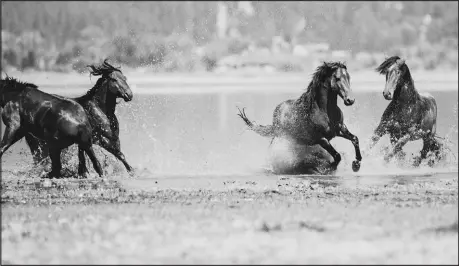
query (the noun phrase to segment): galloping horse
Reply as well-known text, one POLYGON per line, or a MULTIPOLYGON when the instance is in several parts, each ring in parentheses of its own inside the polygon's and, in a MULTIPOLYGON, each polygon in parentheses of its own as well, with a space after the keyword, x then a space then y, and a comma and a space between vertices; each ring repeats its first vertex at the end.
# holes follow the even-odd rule
MULTIPOLYGON (((126 81, 126 77, 122 73, 120 69, 112 66, 106 60, 99 66, 90 65, 91 70, 90 74, 96 76, 101 76, 97 81, 94 87, 92 88, 84 95, 73 99, 81 105, 86 112, 93 129, 92 135, 94 140, 94 144, 101 146, 121 161, 130 173, 133 168, 129 165, 120 149, 119 130, 119 124, 115 112, 117 98, 122 98, 126 102, 132 101, 133 95, 126 81)), ((45 143, 31 136, 26 136, 26 140, 34 157, 35 162, 43 160, 47 155, 47 148, 45 143)), ((82 175, 87 172, 84 155, 80 149, 79 154, 79 174, 82 175)))
POLYGON ((60 158, 62 149, 74 144, 78 144, 80 151, 84 156, 84 151, 89 156, 97 173, 101 176, 104 174, 92 148, 92 128, 85 111, 82 106, 73 100, 60 97, 48 94, 39 90, 37 86, 33 84, 20 82, 13 78, 8 77, 1 80, 0 93, 0 106, 3 108, 2 113, 2 118, 6 127, 3 138, 0 144, 0 159, 8 148, 23 137, 31 134, 35 137, 47 143, 52 164, 52 170, 45 177, 51 178, 60 176, 61 164, 60 158))
POLYGON ((426 93, 420 94, 416 89, 409 69, 405 61, 398 56, 393 56, 385 60, 376 70, 387 78, 383 95, 385 99, 391 101, 383 114, 380 122, 375 130, 370 143, 370 150, 384 134, 389 134, 393 150, 384 156, 387 161, 402 150, 403 146, 409 141, 412 141, 423 138, 423 146, 420 157, 415 161, 415 165, 419 165, 421 160, 425 159, 429 151, 438 152, 441 145, 435 138, 436 130, 437 108, 436 102, 432 95, 426 93))
POLYGON ((332 139, 337 136, 342 137, 351 141, 355 149, 356 159, 352 164, 353 171, 357 172, 360 168, 361 155, 358 138, 349 131, 343 121, 343 115, 341 110, 336 103, 338 94, 343 100, 345 105, 349 106, 353 104, 355 100, 350 96, 351 91, 350 84, 350 76, 345 65, 339 62, 324 62, 315 72, 306 92, 304 93, 296 100, 292 99, 280 103, 275 109, 273 115, 273 125, 256 125, 248 119, 244 111, 239 110, 239 116, 243 119, 250 129, 262 136, 274 138, 277 137, 283 137, 300 144, 310 146, 318 144, 330 154, 334 160, 330 166, 335 169, 341 160, 340 155, 329 142, 332 139))

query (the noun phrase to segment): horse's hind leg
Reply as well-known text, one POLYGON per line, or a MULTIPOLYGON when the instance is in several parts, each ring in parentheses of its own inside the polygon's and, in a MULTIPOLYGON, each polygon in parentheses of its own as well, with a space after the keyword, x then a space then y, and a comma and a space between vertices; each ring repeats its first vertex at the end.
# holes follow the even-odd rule
POLYGON ((6 151, 15 143, 23 137, 22 133, 19 129, 10 127, 6 127, 3 138, 0 144, 0 159, 6 151))
POLYGON ((10 103, 6 104, 2 113, 2 117, 5 125, 6 125, 4 135, 0 144, 0 159, 8 149, 10 147, 24 136, 24 135, 20 129, 20 117, 17 105, 10 103))
POLYGON ((337 135, 351 141, 355 149, 356 159, 352 164, 352 168, 354 172, 355 172, 359 171, 360 167, 360 163, 362 159, 362 158, 359 145, 359 141, 358 137, 352 134, 347 128, 343 123, 337 135))
MULTIPOLYGON (((415 159, 414 166, 419 166, 422 160, 426 159, 428 152, 430 152, 431 151, 436 153, 438 157, 438 153, 440 149, 440 145, 437 140, 433 137, 432 136, 428 136, 428 137, 423 138, 423 147, 421 151, 420 156, 415 159)), ((432 162, 429 161, 429 165, 432 166, 432 162)))
POLYGON ((91 146, 83 147, 82 147, 83 149, 89 157, 92 163, 95 170, 99 175, 101 177, 103 176, 103 172, 100 164, 96 156, 92 147, 92 144, 91 146))
POLYGON ((334 148, 329 142, 326 138, 321 138, 318 143, 321 146, 334 158, 334 162, 330 165, 335 169, 336 169, 341 160, 341 156, 334 148))

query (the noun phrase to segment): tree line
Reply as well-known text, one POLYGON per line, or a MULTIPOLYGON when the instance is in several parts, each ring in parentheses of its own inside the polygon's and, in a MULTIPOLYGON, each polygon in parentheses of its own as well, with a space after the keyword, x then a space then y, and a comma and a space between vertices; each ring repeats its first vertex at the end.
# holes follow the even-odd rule
MULTIPOLYGON (((36 2, 21 2, 10 1, 2 3, 2 61, 8 64, 23 67, 29 64, 36 65, 37 58, 54 58, 53 64, 62 65, 96 59, 105 56, 117 57, 118 61, 135 66, 147 64, 160 65, 169 64, 171 69, 177 69, 181 65, 186 68, 191 68, 198 61, 206 61, 191 57, 193 48, 212 44, 216 39, 216 19, 218 12, 217 2, 210 1, 160 2, 98 2, 94 1, 36 2), (22 39, 18 47, 17 38, 22 39)), ((356 53, 361 51, 372 52, 383 52, 393 48, 419 45, 422 40, 423 45, 441 46, 446 54, 452 49, 457 52, 458 18, 457 12, 458 2, 428 2, 304 2, 300 1, 284 2, 252 1, 253 15, 246 14, 238 9, 237 2, 225 1, 230 18, 230 23, 240 34, 237 40, 227 45, 246 47, 249 42, 259 45, 270 42, 273 36, 281 35, 287 40, 294 38, 300 43, 329 43, 332 50, 346 50, 356 53), (300 17, 305 19, 305 28, 297 34, 291 30, 300 17)))

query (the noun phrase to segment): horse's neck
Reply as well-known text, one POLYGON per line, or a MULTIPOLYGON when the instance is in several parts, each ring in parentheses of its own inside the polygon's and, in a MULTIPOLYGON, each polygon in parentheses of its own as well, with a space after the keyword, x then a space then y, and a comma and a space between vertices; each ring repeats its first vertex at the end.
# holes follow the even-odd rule
POLYGON ((0 107, 3 108, 4 108, 7 103, 11 101, 12 102, 18 102, 18 100, 20 97, 20 95, 27 89, 25 89, 21 91, 10 91, 1 93, 0 103, 0 107))
POLYGON ((114 112, 116 104, 116 96, 109 92, 107 86, 104 82, 103 80, 98 80, 98 81, 95 85, 86 95, 82 97, 86 100, 92 101, 108 116, 114 114, 114 112))
POLYGON ((316 91, 315 100, 320 110, 321 110, 327 113, 329 112, 330 108, 333 108, 337 103, 337 95, 334 93, 330 93, 328 88, 326 89, 319 89, 316 91))
POLYGON ((104 89, 98 96, 94 97, 94 99, 97 105, 107 116, 111 116, 114 115, 115 110, 116 106, 116 96, 111 93, 106 89, 104 89))
POLYGON ((111 93, 107 92, 106 96, 105 107, 105 112, 108 117, 114 116, 116 105, 116 95, 115 95, 111 93))
POLYGON ((394 100, 395 98, 398 102, 409 103, 413 103, 417 101, 420 97, 420 95, 416 89, 414 85, 414 81, 410 76, 408 80, 407 78, 402 84, 397 93, 399 95, 394 95, 394 100))

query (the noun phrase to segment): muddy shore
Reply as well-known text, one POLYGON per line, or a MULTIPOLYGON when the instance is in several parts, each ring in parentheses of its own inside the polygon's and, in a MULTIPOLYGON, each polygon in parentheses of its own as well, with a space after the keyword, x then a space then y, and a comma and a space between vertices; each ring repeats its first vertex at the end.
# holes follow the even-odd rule
POLYGON ((180 176, 164 178, 156 177, 93 179, 84 180, 68 179, 48 181, 3 172, 1 188, 2 212, 2 264, 15 263, 399 263, 457 264, 458 260, 458 188, 457 173, 446 174, 436 179, 425 177, 391 177, 382 182, 373 176, 374 182, 365 181, 365 177, 335 178, 280 176, 180 176))

